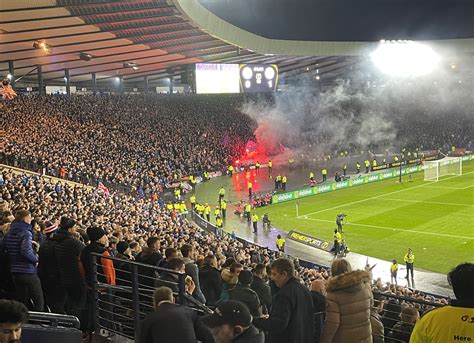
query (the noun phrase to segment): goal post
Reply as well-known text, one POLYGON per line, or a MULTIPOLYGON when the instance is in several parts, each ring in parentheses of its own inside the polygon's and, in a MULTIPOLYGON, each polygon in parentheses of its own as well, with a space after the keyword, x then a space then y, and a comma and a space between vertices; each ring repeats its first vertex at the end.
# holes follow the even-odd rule
POLYGON ((440 160, 432 161, 424 161, 424 181, 438 181, 440 177, 450 175, 462 175, 462 157, 446 157, 440 160))

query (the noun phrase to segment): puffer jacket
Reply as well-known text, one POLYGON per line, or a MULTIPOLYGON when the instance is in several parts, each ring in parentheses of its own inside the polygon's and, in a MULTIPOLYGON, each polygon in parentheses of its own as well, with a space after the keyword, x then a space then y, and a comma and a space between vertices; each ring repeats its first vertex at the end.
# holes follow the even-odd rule
POLYGON ((373 303, 373 297, 370 286, 370 277, 368 272, 364 271, 353 271, 330 278, 327 287, 327 314, 323 329, 321 343, 355 342, 364 343, 372 342, 372 332, 370 318, 371 307, 373 303))
POLYGON ((37 270, 36 265, 38 261, 38 257, 32 247, 32 230, 31 225, 24 222, 15 220, 12 223, 9 231, 4 239, 3 244, 7 251, 9 260, 11 273, 17 273, 36 274, 37 270))

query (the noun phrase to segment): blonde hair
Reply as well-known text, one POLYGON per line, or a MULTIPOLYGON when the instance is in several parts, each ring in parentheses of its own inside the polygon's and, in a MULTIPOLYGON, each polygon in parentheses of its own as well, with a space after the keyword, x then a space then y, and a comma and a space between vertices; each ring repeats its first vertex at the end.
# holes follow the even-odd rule
POLYGON ((337 259, 335 260, 334 260, 331 266, 331 272, 332 276, 336 276, 344 273, 351 272, 352 270, 350 263, 345 259, 337 259))

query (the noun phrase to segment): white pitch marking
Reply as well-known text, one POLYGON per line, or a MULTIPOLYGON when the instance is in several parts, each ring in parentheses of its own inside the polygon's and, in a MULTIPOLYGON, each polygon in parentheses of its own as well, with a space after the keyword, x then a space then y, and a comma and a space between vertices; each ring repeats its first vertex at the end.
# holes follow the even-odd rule
POLYGON ((467 204, 457 203, 437 202, 433 201, 415 200, 398 199, 390 198, 382 198, 381 196, 380 200, 396 201, 403 202, 419 203, 436 204, 444 205, 461 206, 474 206, 474 204, 467 204))
MULTIPOLYGON (((455 235, 437 233, 414 230, 411 230, 395 228, 381 226, 364 224, 360 224, 352 223, 351 221, 350 225, 348 222, 348 225, 356 226, 369 227, 387 230, 398 231, 404 232, 417 233, 429 235, 441 236, 446 237, 461 238, 470 240, 474 240, 474 237, 459 236, 455 235)), ((307 218, 306 220, 318 221, 323 222, 329 222, 333 223, 335 221, 331 220, 328 220, 312 218, 307 218)), ((302 218, 297 218, 300 219, 304 219, 302 218)))
MULTIPOLYGON (((417 188, 422 187, 429 185, 428 182, 427 184, 423 184, 416 186, 383 194, 376 196, 371 197, 356 201, 348 203, 317 211, 305 214, 307 216, 311 216, 311 215, 329 211, 343 207, 348 206, 359 203, 374 199, 376 199, 389 195, 398 193, 417 188)), ((441 182, 450 179, 474 173, 474 171, 461 175, 459 175, 448 177, 438 182, 441 182)), ((301 216, 296 217, 300 219, 301 216)))

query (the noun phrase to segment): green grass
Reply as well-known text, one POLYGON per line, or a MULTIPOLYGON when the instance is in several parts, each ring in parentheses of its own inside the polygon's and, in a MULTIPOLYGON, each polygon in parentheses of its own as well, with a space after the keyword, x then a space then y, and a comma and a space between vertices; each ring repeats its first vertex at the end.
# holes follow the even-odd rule
POLYGON ((347 214, 344 237, 348 245, 352 251, 386 260, 396 259, 401 263, 407 247, 412 247, 415 255, 415 267, 438 272, 445 273, 460 262, 467 261, 474 262, 474 162, 466 162, 463 166, 463 175, 457 177, 447 176, 442 178, 437 182, 423 182, 423 172, 413 174, 411 181, 404 175, 402 185, 393 179, 299 199, 299 214, 297 218, 295 201, 277 204, 257 210, 260 217, 264 212, 268 212, 273 225, 287 231, 291 229, 332 241, 336 214, 343 212, 347 214))

